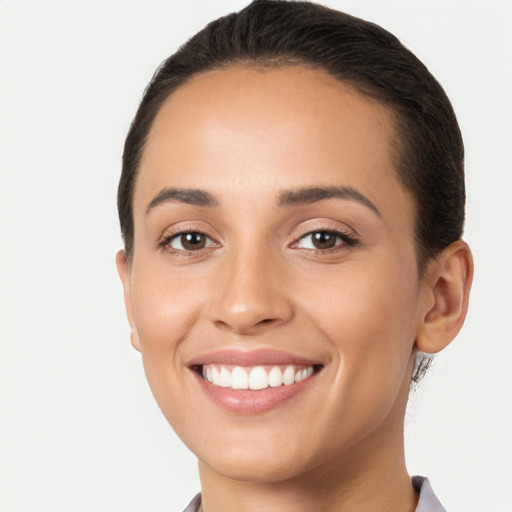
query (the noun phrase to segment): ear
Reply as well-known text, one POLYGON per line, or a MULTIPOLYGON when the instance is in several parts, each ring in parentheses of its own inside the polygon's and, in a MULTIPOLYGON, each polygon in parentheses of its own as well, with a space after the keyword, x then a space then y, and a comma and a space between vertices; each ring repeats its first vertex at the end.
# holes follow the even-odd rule
POLYGON ((424 280, 424 296, 422 316, 417 334, 416 343, 419 350, 430 354, 438 352, 444 348, 456 337, 464 322, 467 312, 469 300, 469 296, 474 270, 472 254, 467 244, 460 239, 449 246, 428 266, 424 280))
POLYGON ((131 286, 131 272, 130 265, 127 259, 126 251, 121 250, 116 253, 116 265, 124 290, 124 299, 127 316, 131 330, 130 339, 134 348, 140 351, 140 343, 133 313, 132 295, 131 286))

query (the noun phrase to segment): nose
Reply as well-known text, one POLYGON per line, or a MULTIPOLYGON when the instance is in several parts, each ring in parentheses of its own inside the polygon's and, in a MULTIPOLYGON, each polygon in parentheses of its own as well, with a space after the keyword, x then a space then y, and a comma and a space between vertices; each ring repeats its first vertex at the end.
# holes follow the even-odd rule
POLYGON ((286 279, 282 267, 276 259, 262 251, 254 250, 241 255, 235 255, 231 258, 224 261, 218 275, 218 284, 215 288, 215 292, 210 303, 210 317, 217 327, 242 335, 252 335, 288 322, 293 316, 293 305, 290 297, 287 292, 286 279))

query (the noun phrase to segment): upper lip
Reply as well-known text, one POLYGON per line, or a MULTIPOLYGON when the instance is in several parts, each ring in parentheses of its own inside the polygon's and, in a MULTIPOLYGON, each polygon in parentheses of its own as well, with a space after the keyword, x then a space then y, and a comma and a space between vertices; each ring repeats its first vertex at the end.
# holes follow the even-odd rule
POLYGON ((270 365, 302 365, 300 366, 320 365, 319 361, 315 361, 286 352, 270 349, 261 349, 249 351, 245 351, 230 349, 225 349, 221 350, 213 351, 200 356, 195 357, 186 363, 188 367, 212 364, 219 364, 243 366, 270 365))

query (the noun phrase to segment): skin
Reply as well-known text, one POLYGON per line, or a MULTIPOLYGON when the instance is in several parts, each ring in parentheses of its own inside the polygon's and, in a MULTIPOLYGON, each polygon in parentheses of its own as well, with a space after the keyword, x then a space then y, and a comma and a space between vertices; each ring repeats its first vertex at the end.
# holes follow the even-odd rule
POLYGON ((418 500, 406 471, 403 449, 403 421, 416 349, 437 353, 453 339, 464 321, 472 272, 471 252, 461 240, 451 245, 420 275, 413 236, 415 209, 413 198, 396 177, 390 143, 395 136, 390 111, 321 71, 296 66, 277 69, 240 68, 208 72, 183 85, 166 100, 153 125, 141 164, 134 195, 135 250, 129 264, 122 250, 117 258, 134 345, 141 353, 148 380, 161 410, 181 438, 198 457, 205 511, 369 511, 414 511, 418 500), (322 363, 323 367, 298 396, 260 415, 241 415, 220 408, 202 392, 188 362, 208 352, 227 348, 240 350, 277 349, 322 363), (348 186, 368 199, 379 212, 352 198, 335 197, 286 207, 277 204, 283 191, 322 186, 348 186), (178 200, 165 201, 146 212, 151 201, 166 187, 204 190, 213 196, 217 206, 190 205, 178 200), (309 232, 341 231, 358 241, 352 245, 339 236, 333 249, 314 249, 309 232), (179 236, 169 243, 169 236, 194 231, 205 233, 210 241, 202 250, 180 251, 179 236))

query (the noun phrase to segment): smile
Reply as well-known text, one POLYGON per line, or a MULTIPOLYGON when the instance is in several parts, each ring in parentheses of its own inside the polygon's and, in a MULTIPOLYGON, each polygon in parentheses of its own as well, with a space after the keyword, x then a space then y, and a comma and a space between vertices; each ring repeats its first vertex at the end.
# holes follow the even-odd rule
POLYGON ((238 415, 250 415, 263 413, 284 406, 288 401, 311 393, 319 388, 313 384, 317 376, 325 368, 325 361, 306 358, 299 355, 272 349, 262 349, 247 351, 224 349, 199 355, 187 361, 186 365, 205 396, 213 403, 225 410, 238 415))
POLYGON ((236 390, 262 390, 268 388, 276 388, 282 386, 288 386, 302 381, 310 377, 315 371, 313 365, 305 366, 289 365, 259 366, 247 367, 216 364, 208 364, 202 366, 201 372, 203 379, 216 386, 236 390))

